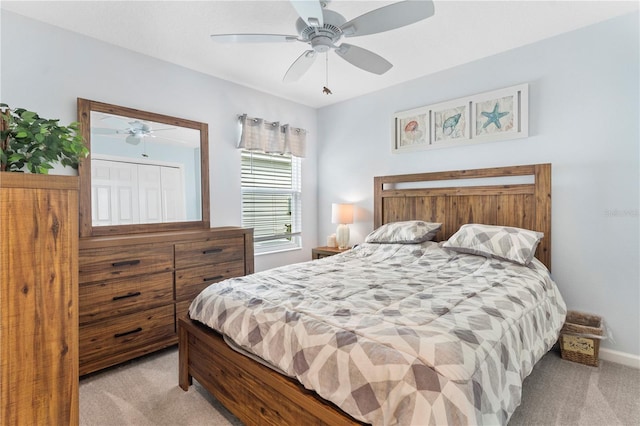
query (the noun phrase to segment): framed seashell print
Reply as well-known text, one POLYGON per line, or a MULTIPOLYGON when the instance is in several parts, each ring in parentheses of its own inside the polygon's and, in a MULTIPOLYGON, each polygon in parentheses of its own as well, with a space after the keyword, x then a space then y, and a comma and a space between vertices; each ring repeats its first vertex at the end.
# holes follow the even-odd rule
POLYGON ((519 85, 434 104, 394 114, 393 125, 394 130, 392 151, 395 153, 408 152, 419 150, 441 148, 528 137, 528 84, 519 85))
POLYGON ((431 141, 432 145, 443 145, 458 141, 466 141, 470 139, 470 108, 471 104, 469 102, 453 101, 431 106, 431 114, 433 118, 431 141))
POLYGON ((395 131, 394 144, 394 150, 405 151, 412 151, 418 149, 423 149, 427 147, 429 142, 429 111, 423 108, 411 110, 396 114, 394 118, 394 127, 395 131))

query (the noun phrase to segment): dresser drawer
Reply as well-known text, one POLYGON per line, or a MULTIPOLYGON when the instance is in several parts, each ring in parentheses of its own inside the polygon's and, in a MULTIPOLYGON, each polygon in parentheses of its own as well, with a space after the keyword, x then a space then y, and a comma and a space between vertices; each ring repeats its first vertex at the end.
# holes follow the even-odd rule
POLYGON ((113 247, 81 250, 79 254, 79 278, 81 283, 102 280, 112 278, 126 277, 157 272, 173 270, 173 245, 144 245, 143 246, 113 247))
POLYGON ((183 268, 193 266, 197 266, 244 259, 244 241, 243 237, 233 237, 224 239, 215 239, 203 241, 198 241, 186 243, 180 243, 175 245, 175 268, 183 268))
POLYGON ((176 275, 175 279, 176 285, 176 300, 193 299, 198 293, 211 284, 225 279, 244 275, 244 261, 233 261, 228 262, 212 264, 184 269, 176 270, 176 275))
POLYGON ((82 284, 79 287, 79 318, 80 324, 146 309, 157 306, 170 304, 173 300, 173 275, 170 271, 153 274, 145 275, 132 279, 128 278, 108 280, 82 284))
POLYGON ((150 352, 159 347, 175 342, 176 337, 174 319, 174 303, 168 305, 110 319, 91 324, 81 326, 79 331, 80 357, 80 375, 95 369, 87 367, 97 360, 103 360, 101 367, 114 364, 125 359, 131 359, 132 353, 139 355, 150 352), (113 361, 119 355, 123 355, 121 360, 113 361), (142 349, 136 354, 134 353, 137 348, 142 349))

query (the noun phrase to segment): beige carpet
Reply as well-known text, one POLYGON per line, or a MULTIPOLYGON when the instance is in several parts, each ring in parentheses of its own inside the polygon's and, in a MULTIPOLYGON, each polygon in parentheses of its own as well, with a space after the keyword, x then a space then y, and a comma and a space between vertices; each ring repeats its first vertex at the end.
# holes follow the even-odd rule
POLYGON ((178 349, 174 347, 83 378, 80 382, 80 426, 115 426, 132 425, 141 426, 164 425, 190 425, 194 426, 205 425, 242 425, 242 423, 230 413, 202 387, 196 381, 185 393, 178 385, 178 349))
POLYGON ((536 365, 530 376, 525 379, 521 404, 511 418, 509 425, 556 425, 605 426, 624 425, 635 426, 640 425, 640 370, 601 360, 599 367, 591 367, 561 359, 558 353, 550 352, 536 365))
MULTIPOLYGON (((169 349, 83 378, 80 383, 80 424, 88 426, 155 425, 242 425, 239 421, 207 393, 197 382, 186 393, 177 386, 177 348, 169 349)), ((579 426, 640 425, 640 370, 602 361, 600 367, 595 368, 562 360, 556 352, 550 352, 537 364, 532 373, 525 381, 522 404, 513 415, 509 425, 574 425, 579 426)))

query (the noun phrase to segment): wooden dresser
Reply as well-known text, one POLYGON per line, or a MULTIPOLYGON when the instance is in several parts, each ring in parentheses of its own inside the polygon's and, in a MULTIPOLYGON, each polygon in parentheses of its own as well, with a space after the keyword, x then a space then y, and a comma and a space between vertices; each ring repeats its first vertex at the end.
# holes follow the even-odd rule
POLYGON ((252 229, 225 227, 195 230, 122 235, 110 237, 88 237, 80 239, 79 270, 80 376, 172 345, 177 343, 176 324, 177 317, 187 314, 190 301, 206 286, 224 279, 254 273, 253 244, 252 229))
POLYGON ((0 292, 0 407, 0 425, 78 425, 78 401, 78 178, 73 176, 54 176, 1 172, 0 177, 0 292))

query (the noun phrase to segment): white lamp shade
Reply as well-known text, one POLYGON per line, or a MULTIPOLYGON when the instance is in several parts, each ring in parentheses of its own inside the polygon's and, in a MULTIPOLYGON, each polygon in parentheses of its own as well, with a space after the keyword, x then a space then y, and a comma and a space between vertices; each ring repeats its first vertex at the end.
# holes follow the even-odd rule
POLYGON ((353 223, 353 204, 342 204, 332 203, 332 223, 337 224, 349 224, 353 223))

